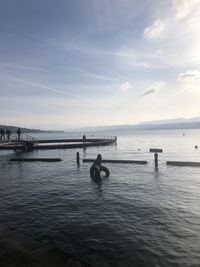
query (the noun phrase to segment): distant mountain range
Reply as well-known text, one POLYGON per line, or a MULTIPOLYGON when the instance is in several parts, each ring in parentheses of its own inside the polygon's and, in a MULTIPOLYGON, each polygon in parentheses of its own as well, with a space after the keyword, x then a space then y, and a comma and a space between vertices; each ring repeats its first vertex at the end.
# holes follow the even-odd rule
POLYGON ((200 117, 195 117, 187 119, 183 118, 179 118, 173 119, 162 120, 148 121, 140 123, 140 125, 149 125, 149 124, 153 125, 157 124, 155 125, 160 124, 170 124, 185 123, 189 123, 200 122, 200 117))
POLYGON ((189 118, 191 119, 180 118, 163 120, 159 120, 142 122, 140 124, 132 125, 118 125, 106 126, 88 127, 82 128, 81 131, 122 131, 143 130, 162 130, 189 129, 200 129, 200 117, 189 118))

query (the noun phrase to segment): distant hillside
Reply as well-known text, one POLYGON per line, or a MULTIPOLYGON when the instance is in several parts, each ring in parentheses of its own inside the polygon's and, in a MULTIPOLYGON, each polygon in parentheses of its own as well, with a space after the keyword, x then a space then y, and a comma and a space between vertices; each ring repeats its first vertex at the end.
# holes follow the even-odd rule
POLYGON ((173 122, 175 123, 158 124, 139 124, 134 126, 128 127, 131 128, 134 130, 167 130, 190 129, 200 129, 200 122, 191 122, 177 123, 173 122))
POLYGON ((143 122, 139 124, 133 125, 120 125, 104 126, 90 127, 82 128, 81 131, 128 131, 147 130, 174 130, 178 129, 182 130, 187 129, 200 129, 200 117, 194 117, 196 118, 186 119, 182 118, 170 120, 163 120, 157 121, 143 122))
POLYGON ((191 122, 189 123, 182 123, 164 124, 147 124, 129 125, 123 126, 125 125, 120 126, 104 127, 95 127, 91 129, 87 128, 87 131, 128 131, 151 130, 165 130, 188 129, 200 129, 200 122, 191 122))
POLYGON ((16 132, 17 129, 20 128, 22 133, 38 133, 53 132, 64 132, 62 131, 50 131, 37 129, 33 129, 21 127, 16 126, 4 125, 0 125, 0 128, 3 128, 5 130, 9 129, 12 132, 16 132))
POLYGON ((171 119, 162 120, 146 121, 139 124, 145 125, 143 124, 148 125, 146 124, 150 125, 153 124, 153 125, 158 124, 172 124, 185 123, 200 122, 200 117, 195 117, 187 119, 183 118, 179 118, 171 119))

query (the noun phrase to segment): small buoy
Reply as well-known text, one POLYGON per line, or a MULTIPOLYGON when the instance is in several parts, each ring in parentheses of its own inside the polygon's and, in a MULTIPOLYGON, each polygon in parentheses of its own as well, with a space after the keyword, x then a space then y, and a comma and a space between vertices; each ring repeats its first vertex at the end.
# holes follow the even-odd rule
POLYGON ((199 146, 195 145, 195 149, 198 149, 198 147, 199 146))

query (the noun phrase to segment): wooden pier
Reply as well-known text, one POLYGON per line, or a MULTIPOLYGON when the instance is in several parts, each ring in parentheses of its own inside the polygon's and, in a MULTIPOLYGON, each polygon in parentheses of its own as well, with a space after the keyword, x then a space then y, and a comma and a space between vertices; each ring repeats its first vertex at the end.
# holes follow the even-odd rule
POLYGON ((109 138, 91 138, 85 139, 83 142, 83 139, 54 139, 46 140, 48 139, 42 140, 13 140, 2 142, 0 144, 0 150, 20 150, 24 152, 28 151, 37 150, 62 149, 83 148, 85 148, 95 146, 105 146, 113 144, 117 142, 117 137, 111 137, 109 138))

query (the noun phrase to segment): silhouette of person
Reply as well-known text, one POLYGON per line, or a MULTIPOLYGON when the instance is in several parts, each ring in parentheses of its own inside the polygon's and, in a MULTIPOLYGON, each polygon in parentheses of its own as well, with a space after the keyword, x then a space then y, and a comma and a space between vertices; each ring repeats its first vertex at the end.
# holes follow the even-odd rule
POLYGON ((84 133, 83 138, 83 143, 87 142, 86 141, 86 135, 84 133))
POLYGON ((10 140, 10 137, 11 133, 9 129, 8 128, 6 132, 7 140, 10 140))
POLYGON ((0 131, 1 136, 1 140, 3 140, 4 139, 5 141, 5 132, 3 128, 1 128, 0 131))
POLYGON ((20 140, 21 132, 20 128, 18 128, 16 132, 18 137, 18 140, 20 140))

